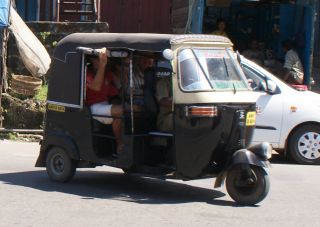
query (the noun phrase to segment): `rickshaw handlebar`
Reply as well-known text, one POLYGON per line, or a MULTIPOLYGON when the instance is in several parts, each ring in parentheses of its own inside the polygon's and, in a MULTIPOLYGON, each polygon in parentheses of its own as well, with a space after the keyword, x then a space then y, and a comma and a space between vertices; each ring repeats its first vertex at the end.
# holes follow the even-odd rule
MULTIPOLYGON (((77 51, 79 52, 83 52, 81 53, 90 55, 99 56, 99 52, 98 49, 89 48, 85 47, 77 47, 77 51)), ((128 52, 124 51, 108 51, 107 54, 108 57, 111 57, 124 58, 128 56, 128 52)))

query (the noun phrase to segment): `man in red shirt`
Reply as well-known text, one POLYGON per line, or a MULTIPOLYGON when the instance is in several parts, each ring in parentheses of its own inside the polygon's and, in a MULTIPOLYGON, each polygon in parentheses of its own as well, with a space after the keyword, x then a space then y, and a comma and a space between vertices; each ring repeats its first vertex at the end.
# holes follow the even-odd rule
POLYGON ((110 98, 119 94, 119 91, 113 83, 113 76, 111 72, 106 72, 106 67, 108 60, 107 54, 108 50, 105 48, 101 48, 99 51, 99 56, 88 58, 92 65, 92 70, 88 69, 86 79, 86 105, 90 106, 91 111, 93 115, 103 115, 107 117, 93 117, 97 120, 105 124, 112 124, 113 132, 118 146, 117 150, 120 150, 122 146, 120 139, 121 135, 121 118, 123 114, 123 109, 121 105, 113 105, 109 102, 110 98))

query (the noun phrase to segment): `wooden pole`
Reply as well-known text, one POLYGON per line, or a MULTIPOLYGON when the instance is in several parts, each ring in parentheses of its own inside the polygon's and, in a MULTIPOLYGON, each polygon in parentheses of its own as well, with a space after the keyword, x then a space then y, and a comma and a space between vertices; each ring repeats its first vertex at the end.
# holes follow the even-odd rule
MULTIPOLYGON (((1 36, 0 55, 1 53, 0 66, 0 128, 2 128, 3 120, 3 111, 1 102, 2 100, 2 92, 3 90, 6 91, 8 87, 7 78, 7 63, 6 65, 7 59, 7 43, 9 36, 9 31, 7 27, 4 27, 0 29, 1 36)), ((11 0, 9 2, 9 10, 8 15, 10 19, 10 14, 11 0)))
POLYGON ((2 95, 4 76, 4 47, 4 30, 6 29, 2 28, 1 29, 1 48, 0 52, 1 56, 0 69, 0 129, 2 126, 3 117, 2 112, 3 114, 1 102, 2 100, 2 95))
POLYGON ((0 128, 2 128, 3 120, 3 115, 2 102, 1 104, 2 98, 2 92, 7 90, 8 86, 7 79, 7 63, 6 65, 7 59, 7 42, 9 37, 9 33, 8 28, 2 28, 1 31, 2 40, 1 45, 1 63, 0 88, 0 128))

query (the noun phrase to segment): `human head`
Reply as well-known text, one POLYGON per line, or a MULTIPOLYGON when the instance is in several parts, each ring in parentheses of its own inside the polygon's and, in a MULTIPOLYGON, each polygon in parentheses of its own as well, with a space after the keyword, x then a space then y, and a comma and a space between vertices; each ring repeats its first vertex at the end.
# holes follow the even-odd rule
POLYGON ((226 28, 226 21, 224 19, 220 18, 219 20, 218 18, 217 25, 217 29, 220 31, 224 31, 226 28))
POLYGON ((252 39, 249 45, 249 48, 253 50, 255 50, 259 49, 259 44, 257 40, 256 39, 252 39))
POLYGON ((283 50, 286 52, 292 49, 293 49, 293 42, 292 41, 288 39, 288 40, 281 41, 283 42, 281 43, 282 45, 283 50))
POLYGON ((99 58, 98 56, 90 55, 88 57, 88 62, 90 63, 89 68, 92 70, 97 70, 99 66, 99 58))
POLYGON ((120 75, 122 68, 121 68, 123 65, 124 74, 127 75, 129 74, 130 58, 128 57, 124 58, 110 58, 110 62, 109 69, 117 75, 120 75))
POLYGON ((153 65, 154 61, 155 60, 149 57, 144 56, 140 56, 138 60, 138 66, 141 71, 144 71, 146 68, 154 66, 153 65))

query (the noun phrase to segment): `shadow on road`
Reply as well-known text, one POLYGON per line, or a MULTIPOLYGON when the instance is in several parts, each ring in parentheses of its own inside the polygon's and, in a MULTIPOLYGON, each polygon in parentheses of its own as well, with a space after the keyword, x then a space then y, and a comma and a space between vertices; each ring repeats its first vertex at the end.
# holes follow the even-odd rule
POLYGON ((272 156, 271 161, 270 159, 271 164, 281 164, 292 165, 296 165, 298 164, 291 162, 293 161, 288 160, 289 158, 285 156, 283 152, 282 153, 278 153, 276 152, 272 154, 272 156))
POLYGON ((287 160, 286 159, 285 155, 282 153, 273 153, 272 156, 271 161, 270 159, 271 164, 289 164, 291 163, 287 160))
POLYGON ((226 195, 219 191, 173 182, 127 175, 121 173, 90 171, 78 171, 74 179, 70 182, 65 184, 61 183, 51 182, 48 178, 45 171, 31 171, 29 172, 21 172, 0 174, 0 181, 9 184, 32 188, 44 191, 54 191, 81 196, 84 199, 111 199, 146 204, 171 204, 197 202, 205 202, 209 204, 223 206, 237 206, 237 204, 231 201, 219 200, 216 199, 226 195))

